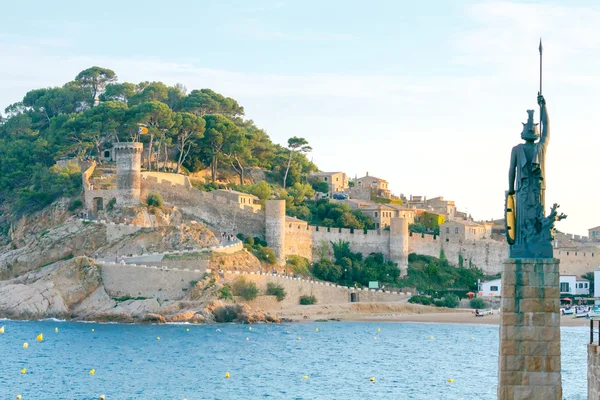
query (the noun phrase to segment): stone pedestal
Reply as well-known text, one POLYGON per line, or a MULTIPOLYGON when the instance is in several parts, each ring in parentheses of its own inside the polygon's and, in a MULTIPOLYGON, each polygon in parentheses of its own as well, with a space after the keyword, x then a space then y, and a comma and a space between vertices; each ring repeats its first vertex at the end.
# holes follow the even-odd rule
POLYGON ((560 325, 559 259, 508 259, 503 263, 502 278, 502 294, 500 331, 498 400, 533 400, 562 400, 561 374, 560 325))

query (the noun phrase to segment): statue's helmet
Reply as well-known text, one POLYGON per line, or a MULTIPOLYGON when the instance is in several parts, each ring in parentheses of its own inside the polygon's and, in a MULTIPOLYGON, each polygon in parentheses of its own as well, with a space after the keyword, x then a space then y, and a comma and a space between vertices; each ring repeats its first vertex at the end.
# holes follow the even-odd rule
POLYGON ((537 140, 539 137, 538 124, 534 123, 533 120, 534 110, 527 110, 528 116, 528 121, 525 123, 523 123, 523 130, 520 137, 524 140, 537 140))

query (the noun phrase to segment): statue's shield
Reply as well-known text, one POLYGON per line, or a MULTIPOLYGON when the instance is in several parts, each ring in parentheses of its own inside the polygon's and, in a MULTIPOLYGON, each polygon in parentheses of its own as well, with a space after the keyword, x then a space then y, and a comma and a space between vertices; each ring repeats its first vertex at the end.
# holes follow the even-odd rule
POLYGON ((505 224, 507 241, 509 245, 513 245, 515 243, 516 231, 516 218, 515 199, 515 195, 507 192, 506 196, 505 209, 505 224))

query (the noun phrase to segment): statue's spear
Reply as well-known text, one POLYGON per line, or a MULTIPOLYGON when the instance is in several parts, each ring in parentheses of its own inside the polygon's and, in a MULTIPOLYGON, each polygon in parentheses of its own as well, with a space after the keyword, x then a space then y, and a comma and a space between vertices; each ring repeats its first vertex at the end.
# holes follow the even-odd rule
MULTIPOLYGON (((540 37, 539 49, 540 59, 540 84, 539 95, 542 95, 542 56, 543 50, 542 41, 540 37)), ((540 133, 542 128, 541 113, 542 108, 540 104, 540 133)))

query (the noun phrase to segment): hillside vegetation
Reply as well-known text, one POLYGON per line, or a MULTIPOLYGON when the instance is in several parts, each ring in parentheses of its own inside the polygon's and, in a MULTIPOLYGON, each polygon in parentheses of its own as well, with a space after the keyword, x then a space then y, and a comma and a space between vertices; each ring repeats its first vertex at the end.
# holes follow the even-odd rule
POLYGON ((151 160, 146 161, 144 167, 150 170, 197 171, 210 168, 212 182, 216 181, 224 168, 234 173, 242 185, 248 167, 258 167, 267 171, 270 179, 284 187, 296 184, 302 175, 317 169, 304 155, 310 148, 304 138, 290 138, 286 147, 273 143, 267 133, 245 117, 244 108, 235 100, 208 89, 190 90, 180 84, 169 86, 161 82, 118 82, 116 73, 108 68, 92 67, 79 73, 74 79, 60 87, 34 89, 25 94, 22 100, 6 108, 4 117, 0 116, 0 202, 10 205, 11 211, 18 213, 29 213, 44 207, 59 197, 77 195, 81 189, 80 169, 74 165, 62 169, 53 165, 60 158, 97 158, 104 148, 109 148, 113 142, 134 140, 144 142, 146 151, 152 154, 151 160), (147 128, 147 133, 141 135, 140 127, 147 128))

